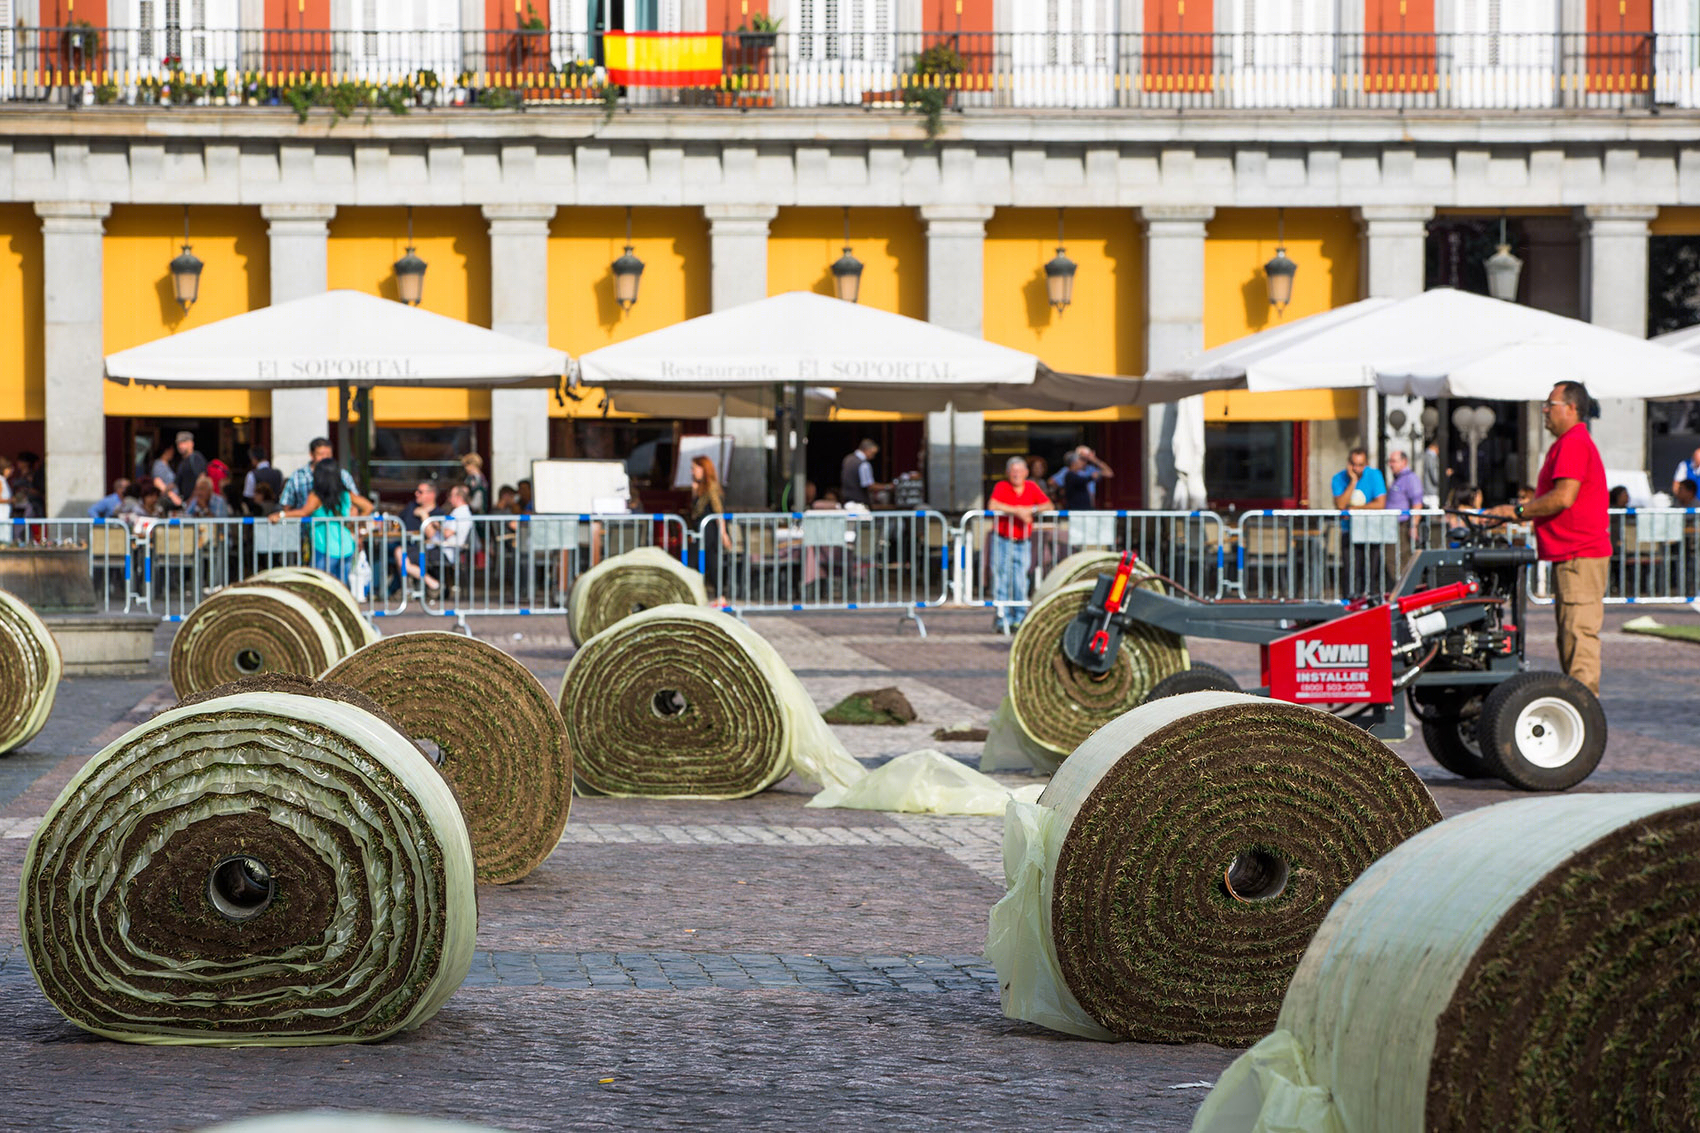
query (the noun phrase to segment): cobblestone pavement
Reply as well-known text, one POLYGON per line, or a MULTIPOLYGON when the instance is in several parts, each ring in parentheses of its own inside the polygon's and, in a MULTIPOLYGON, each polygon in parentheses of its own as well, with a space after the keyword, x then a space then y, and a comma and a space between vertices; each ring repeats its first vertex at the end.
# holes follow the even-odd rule
MULTIPOLYGON (((465 987, 421 1030, 377 1046, 298 1050, 193 1050, 132 1047, 91 1038, 65 1023, 38 992, 21 957, 15 919, 0 916, 0 1071, 11 1086, 0 1129, 185 1129, 246 1114, 318 1106, 424 1113, 518 1130, 655 1128, 838 1129, 1186 1128, 1206 1088, 1235 1053, 1207 1046, 1100 1044, 1058 1036, 1000 1015, 995 976, 981 956, 987 912, 1001 893, 1001 820, 804 809, 810 787, 792 777, 754 799, 714 803, 579 798, 560 848, 527 880, 480 890, 479 950, 465 987)), ((909 727, 837 729, 868 765, 926 746, 975 763, 978 745, 934 742, 934 727, 986 723, 1002 695, 1008 646, 978 613, 928 613, 928 637, 887 614, 750 618, 791 663, 822 708, 856 689, 896 684, 921 715, 909 727)), ((1694 647, 1619 633, 1626 611, 1608 617, 1603 698, 1612 731, 1605 762, 1583 790, 1700 790, 1700 757, 1693 739, 1694 647)), ((26 751, 0 758, 0 904, 14 908, 23 854, 41 813, 90 753, 173 701, 162 667, 171 629, 163 627, 151 678, 66 681, 46 730, 26 751)), ((555 690, 571 648, 559 618, 477 619, 474 632, 513 652, 555 690)), ((1451 813, 1519 795, 1495 783, 1465 783, 1431 763, 1418 740, 1396 745, 1451 813)), ((1194 655, 1255 680, 1255 649, 1194 641, 1194 655)), ((450 628, 445 620, 393 619, 383 629, 450 628)), ((1535 660, 1552 666, 1551 634, 1535 635, 1535 660)), ((1682 609, 1653 611, 1663 621, 1697 621, 1682 609)))

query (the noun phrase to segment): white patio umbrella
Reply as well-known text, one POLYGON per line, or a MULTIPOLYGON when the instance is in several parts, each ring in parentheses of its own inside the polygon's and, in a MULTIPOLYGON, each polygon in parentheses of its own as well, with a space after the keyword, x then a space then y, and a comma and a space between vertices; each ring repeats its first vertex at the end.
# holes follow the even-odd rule
POLYGON ((1695 325, 1652 337, 1649 341, 1668 348, 1680 350, 1692 354, 1700 354, 1700 325, 1695 325))
POLYGON ((1257 392, 1323 388, 1375 388, 1386 394, 1532 401, 1543 398, 1557 381, 1585 382, 1596 397, 1641 399, 1689 396, 1700 392, 1700 358, 1593 324, 1524 306, 1450 289, 1436 289, 1402 300, 1368 299, 1242 338, 1150 375, 1161 379, 1234 380, 1257 392))

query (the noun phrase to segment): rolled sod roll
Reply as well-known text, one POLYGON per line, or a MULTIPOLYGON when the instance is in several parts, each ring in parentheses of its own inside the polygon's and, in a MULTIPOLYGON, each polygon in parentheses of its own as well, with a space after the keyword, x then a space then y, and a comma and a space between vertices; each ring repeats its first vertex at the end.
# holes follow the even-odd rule
POLYGON ((316 605, 287 590, 275 587, 239 586, 220 589, 186 615, 173 640, 169 667, 174 690, 180 698, 247 676, 280 671, 315 678, 342 656, 342 637, 316 605))
POLYGON ((369 696, 395 720, 405 735, 437 745, 440 771, 454 788, 470 831, 479 881, 499 884, 523 879, 555 849, 567 822, 572 790, 572 763, 561 713, 545 688, 522 664, 492 645, 458 634, 432 631, 393 635, 373 643, 330 669, 323 678, 369 696))
POLYGON ((408 740, 373 714, 335 699, 255 691, 173 708, 130 732, 89 761, 50 807, 28 848, 21 875, 20 926, 26 956, 42 992, 73 1024, 106 1037, 162 1045, 304 1045, 376 1040, 417 1026, 437 1011, 468 973, 477 932, 472 847, 448 784, 408 740))
POLYGON ((708 600, 702 575, 659 548, 643 547, 608 558, 580 576, 571 588, 568 605, 568 628, 575 645, 581 645, 610 626, 631 615, 660 605, 679 604, 705 606, 708 600))
POLYGON ((1095 583, 1085 582, 1062 587, 1034 604, 1012 640, 1006 688, 1015 724, 1039 747, 1059 757, 1066 756, 1098 728, 1140 705, 1147 693, 1160 680, 1189 666, 1184 638, 1141 622, 1123 635, 1117 662, 1109 672, 1097 676, 1068 662, 1062 651, 1063 632, 1090 600, 1095 583))
MULTIPOLYGON (((1072 553, 1054 565, 1034 589, 1031 598, 1035 603, 1064 587, 1084 582, 1096 583, 1100 574, 1113 574, 1119 566, 1121 553, 1116 551, 1089 550, 1072 553)), ((1154 578, 1154 572, 1141 558, 1135 561, 1134 574, 1139 577, 1154 578)), ((1166 590, 1159 581, 1144 584, 1160 591, 1166 590)))
POLYGON ((740 798, 764 790, 794 770, 816 784, 847 786, 865 773, 828 727, 805 690, 771 645, 742 623, 717 611, 689 605, 665 605, 627 617, 586 641, 569 661, 559 700, 579 781, 596 792, 621 796, 740 798))
POLYGON ((1012 804, 1005 821, 1004 862, 1009 891, 993 910, 986 951, 999 972, 1006 1014, 1086 1037, 1246 1045, 1268 1033, 1291 975, 1333 900, 1377 858, 1440 818, 1433 800, 1408 765, 1365 731, 1319 710, 1235 693, 1203 692, 1162 699, 1123 715, 1094 734, 1063 763, 1035 805, 1012 804))
POLYGON ((45 725, 52 709, 62 674, 62 658, 57 642, 44 622, 22 601, 7 591, 0 590, 0 754, 20 748, 36 736, 45 725))
POLYGON ((1194 1130, 1250 1133, 1261 1114, 1292 1130, 1690 1130, 1700 1126, 1700 877, 1700 794, 1596 794, 1521 800, 1470 811, 1419 834, 1376 863, 1334 904, 1292 978, 1274 1031, 1227 1070, 1197 1116, 1194 1130))
POLYGON ((341 633, 345 655, 375 641, 379 636, 375 628, 363 617, 358 603, 349 589, 332 575, 314 568, 294 566, 268 569, 250 576, 238 585, 266 585, 286 589, 311 603, 341 633))

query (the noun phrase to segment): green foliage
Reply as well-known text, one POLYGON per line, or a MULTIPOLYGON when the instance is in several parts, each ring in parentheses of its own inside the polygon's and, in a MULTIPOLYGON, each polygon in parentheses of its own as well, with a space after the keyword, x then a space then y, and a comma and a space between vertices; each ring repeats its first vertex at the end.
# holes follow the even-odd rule
POLYGON ((952 91, 943 87, 912 84, 904 88, 904 100, 907 108, 923 116, 923 130, 930 146, 943 131, 942 115, 949 102, 952 91))
POLYGON ((422 69, 416 74, 415 83, 418 89, 422 91, 434 91, 440 89, 441 83, 438 75, 434 70, 422 69))
POLYGON ((214 75, 209 92, 213 98, 225 98, 229 93, 227 74, 227 67, 217 67, 214 71, 214 75))
POLYGON ((94 91, 95 102, 99 105, 110 105, 118 99, 119 91, 117 84, 110 82, 103 82, 95 86, 94 91))
POLYGON ((923 76, 934 75, 944 76, 963 74, 967 69, 966 59, 956 50, 953 42, 940 42, 922 51, 916 56, 912 70, 914 74, 923 76))
POLYGON ((63 43, 66 49, 80 54, 85 63, 100 51, 100 37, 98 32, 90 22, 85 20, 72 20, 63 36, 63 43))
POLYGON ((773 18, 765 13, 758 12, 750 15, 747 26, 742 22, 736 30, 739 33, 776 34, 779 30, 784 18, 773 18))
POLYGON ((519 26, 522 31, 541 33, 547 30, 547 26, 544 20, 535 11, 531 2, 527 0, 526 7, 526 16, 519 26))
POLYGON ((282 90, 282 98, 295 112, 300 122, 307 123, 312 107, 327 107, 333 112, 331 126, 338 120, 350 117, 356 109, 365 108, 369 118, 372 111, 382 108, 396 115, 407 114, 415 91, 409 83, 382 85, 349 81, 330 86, 316 81, 302 81, 282 90))
POLYGON ((942 117, 953 96, 954 85, 948 80, 967 71, 967 63, 952 41, 941 41, 923 50, 915 56, 911 69, 912 80, 904 86, 903 95, 906 108, 922 116, 924 132, 930 146, 943 131, 942 117))
POLYGON ((621 91, 620 87, 612 83, 604 82, 600 88, 600 93, 603 104, 603 124, 605 125, 611 122, 617 109, 621 91))
POLYGON ((520 104, 520 100, 511 89, 500 87, 490 87, 479 93, 478 104, 485 109, 498 110, 514 108, 520 104))
POLYGON ((563 65, 558 69, 560 73, 569 79, 588 80, 594 78, 597 64, 592 59, 576 59, 563 65))

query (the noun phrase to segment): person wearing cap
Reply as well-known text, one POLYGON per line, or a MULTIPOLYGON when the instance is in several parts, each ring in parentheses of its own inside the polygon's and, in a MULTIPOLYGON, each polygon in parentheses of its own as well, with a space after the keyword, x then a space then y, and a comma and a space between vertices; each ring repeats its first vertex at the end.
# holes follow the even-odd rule
POLYGON ((206 458, 195 451, 195 441, 193 433, 186 431, 176 433, 175 446, 179 454, 175 477, 176 496, 173 502, 180 506, 194 496, 198 480, 207 473, 208 465, 206 458))

